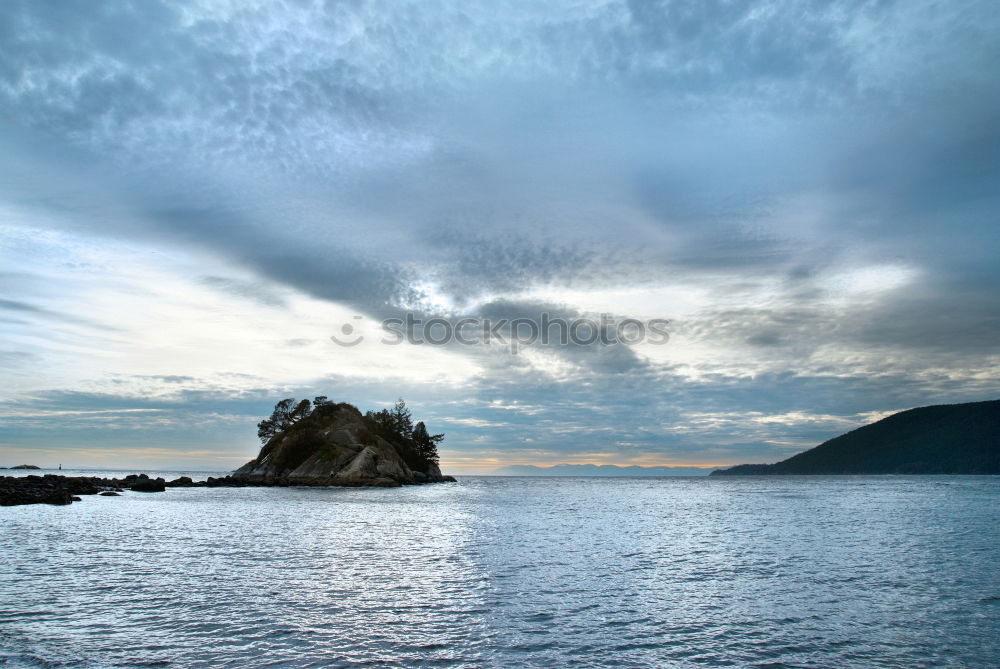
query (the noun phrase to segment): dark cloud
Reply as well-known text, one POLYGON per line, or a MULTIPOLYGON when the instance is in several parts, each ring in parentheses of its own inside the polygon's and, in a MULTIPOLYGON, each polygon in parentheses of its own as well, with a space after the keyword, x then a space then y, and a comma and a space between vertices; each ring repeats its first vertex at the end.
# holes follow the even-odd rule
POLYGON ((680 322, 675 326, 682 336, 737 345, 742 342, 758 347, 781 349, 780 355, 801 359, 825 347, 836 346, 842 351, 870 352, 875 350, 899 355, 885 360, 888 367, 903 364, 903 357, 920 366, 934 361, 970 370, 980 364, 981 356, 1000 354, 1000 306, 995 298, 993 279, 956 286, 953 277, 928 275, 902 287, 861 297, 854 303, 837 303, 831 290, 817 287, 807 293, 808 298, 769 308, 707 309, 697 317, 680 322))
POLYGON ((486 294, 501 294, 529 289, 538 283, 554 281, 567 282, 591 282, 605 275, 613 264, 600 262, 612 260, 606 250, 580 248, 575 244, 542 239, 536 240, 519 234, 502 237, 472 234, 446 229, 432 234, 427 242, 439 248, 444 256, 439 276, 442 289, 461 302, 471 300, 486 294))
MULTIPOLYGON (((1000 327, 997 217, 1000 150, 995 7, 985 1, 952 6, 921 2, 765 3, 684 0, 477 8, 430 2, 403 8, 366 2, 207 7, 151 2, 10 2, 0 20, 0 202, 11 227, 24 220, 94 241, 124 239, 137 245, 181 247, 242 270, 237 280, 207 261, 194 275, 202 285, 271 308, 287 307, 294 290, 350 308, 367 317, 523 318, 584 316, 580 307, 523 297, 568 289, 595 292, 665 286, 692 293, 699 309, 676 323, 677 337, 742 359, 740 369, 703 359, 698 369, 649 360, 625 346, 535 346, 540 361, 489 349, 451 346, 485 371, 460 392, 473 402, 454 418, 512 424, 483 435, 460 423, 458 437, 516 443, 526 433, 557 453, 573 448, 688 455, 716 444, 712 457, 728 460, 776 459, 780 451, 747 415, 798 412, 842 416, 988 393, 1000 327), (904 284, 848 290, 836 282, 874 268, 905 270, 904 284), (740 414, 739 428, 707 428, 697 414, 740 414), (540 374, 543 362, 562 371, 540 374)), ((58 287, 21 293, 32 282, 5 275, 4 324, 24 329, 43 322, 110 328, 57 302, 58 287)), ((271 399, 263 389, 237 406, 208 396, 140 407, 176 412, 185 401, 258 414, 271 399)), ((780 440, 820 439, 837 425, 763 423, 780 440)), ((66 394, 50 401, 93 408, 124 400, 66 394)), ((378 383, 337 380, 345 389, 380 402, 378 383)), ((180 372, 144 382, 196 387, 203 380, 180 372)), ((417 384, 413 391, 448 407, 455 394, 417 384)), ((25 345, 20 339, 0 363, 18 365, 25 345)))

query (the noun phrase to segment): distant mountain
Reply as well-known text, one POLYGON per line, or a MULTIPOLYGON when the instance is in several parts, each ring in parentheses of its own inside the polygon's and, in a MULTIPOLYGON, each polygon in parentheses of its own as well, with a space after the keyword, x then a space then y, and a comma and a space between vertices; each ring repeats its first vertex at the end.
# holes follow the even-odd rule
POLYGON ((506 476, 581 476, 614 477, 688 476, 706 476, 714 469, 710 467, 674 467, 668 466, 654 467, 605 465, 583 464, 558 464, 553 466, 543 467, 531 465, 510 465, 494 471, 491 475, 506 476))
POLYGON ((750 464, 714 471, 712 475, 811 474, 1000 474, 1000 400, 922 407, 900 412, 832 439, 816 447, 775 464, 750 464))

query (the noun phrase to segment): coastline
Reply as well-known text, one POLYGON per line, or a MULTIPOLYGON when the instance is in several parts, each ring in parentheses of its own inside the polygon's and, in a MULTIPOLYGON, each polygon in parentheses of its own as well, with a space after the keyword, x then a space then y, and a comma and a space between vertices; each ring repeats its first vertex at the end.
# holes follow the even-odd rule
POLYGON ((405 484, 390 478, 300 477, 277 477, 255 478, 230 474, 220 477, 209 476, 204 480, 194 480, 186 475, 169 481, 161 477, 152 478, 145 474, 131 474, 121 478, 112 478, 92 476, 68 476, 57 474, 31 474, 23 476, 0 476, 0 506, 13 506, 31 504, 68 505, 82 500, 80 496, 93 495, 117 496, 126 491, 147 493, 164 492, 169 488, 268 487, 306 486, 311 487, 400 487, 404 485, 422 485, 434 483, 457 482, 454 477, 445 475, 405 484))

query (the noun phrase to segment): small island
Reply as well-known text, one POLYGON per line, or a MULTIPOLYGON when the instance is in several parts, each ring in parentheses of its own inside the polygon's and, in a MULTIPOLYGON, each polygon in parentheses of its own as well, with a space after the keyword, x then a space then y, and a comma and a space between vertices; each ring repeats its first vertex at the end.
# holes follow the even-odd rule
POLYGON ((311 401, 287 399, 277 403, 271 416, 258 424, 258 435, 264 444, 256 458, 234 472, 229 478, 236 483, 263 485, 377 486, 392 487, 401 485, 453 481, 453 477, 441 475, 437 446, 444 434, 431 435, 423 422, 413 422, 411 413, 402 398, 390 409, 361 413, 354 405, 329 401, 324 395, 311 401))
POLYGON ((900 412, 827 441, 809 450, 774 464, 745 464, 711 472, 712 476, 765 475, 795 474, 800 475, 863 474, 1000 474, 1000 400, 922 407, 900 412))

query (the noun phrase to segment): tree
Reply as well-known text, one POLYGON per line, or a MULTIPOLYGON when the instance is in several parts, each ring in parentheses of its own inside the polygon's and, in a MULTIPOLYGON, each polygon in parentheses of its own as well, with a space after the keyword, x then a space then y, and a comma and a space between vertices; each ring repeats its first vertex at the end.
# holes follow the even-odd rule
POLYGON ((416 447, 418 454, 422 460, 429 464, 438 464, 439 460, 439 456, 437 450, 437 444, 443 440, 444 434, 429 435, 424 423, 420 420, 413 429, 412 434, 412 439, 416 447))
POLYGON ((289 418, 293 423, 308 417, 312 413, 311 402, 307 399, 303 399, 293 408, 289 414, 289 418))
POLYGON ((286 398, 275 404, 271 418, 275 421, 276 425, 279 429, 284 429, 292 423, 290 415, 295 408, 296 400, 293 398, 286 398))
POLYGON ((257 437, 258 436, 264 444, 271 439, 278 431, 275 422, 272 418, 262 419, 257 425, 258 429, 257 437))
POLYGON ((377 411, 370 410, 366 412, 365 416, 379 425, 385 428, 394 434, 395 432, 393 427, 392 420, 389 410, 384 409, 377 411))
POLYGON ((412 414, 406 405, 404 399, 398 399, 390 413, 391 425, 394 431, 400 436, 406 439, 412 438, 413 430, 412 414))
POLYGON ((392 409, 384 409, 377 411, 368 411, 365 416, 374 421, 386 429, 394 435, 406 440, 412 439, 413 429, 412 415, 410 411, 407 407, 403 399, 399 399, 394 405, 392 409))
POLYGON ((327 396, 316 396, 313 401, 313 415, 319 417, 330 415, 338 410, 338 404, 327 399, 327 396))
POLYGON ((265 443, 277 434, 287 429, 297 422, 309 416, 312 411, 309 400, 303 400, 297 403, 294 398, 286 398, 275 404, 272 414, 269 418, 263 420, 258 423, 258 437, 265 443))
POLYGON ((414 425, 411 412, 407 407, 404 400, 399 399, 392 408, 366 412, 366 418, 376 423, 390 435, 403 447, 404 458, 409 466, 422 469, 431 464, 438 464, 439 458, 436 445, 444 439, 444 434, 431 435, 422 421, 414 425))

